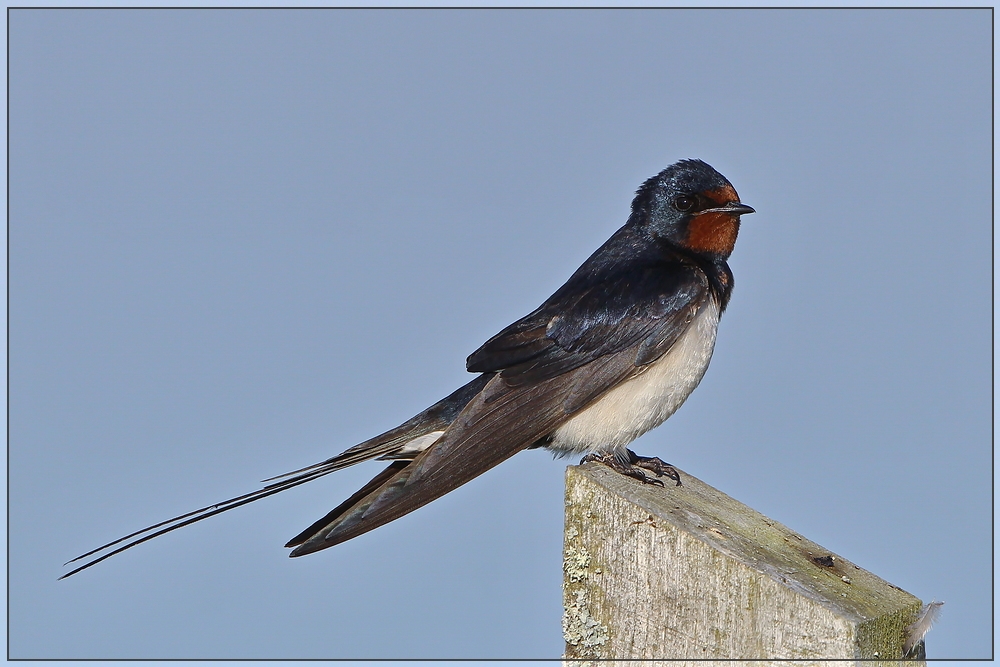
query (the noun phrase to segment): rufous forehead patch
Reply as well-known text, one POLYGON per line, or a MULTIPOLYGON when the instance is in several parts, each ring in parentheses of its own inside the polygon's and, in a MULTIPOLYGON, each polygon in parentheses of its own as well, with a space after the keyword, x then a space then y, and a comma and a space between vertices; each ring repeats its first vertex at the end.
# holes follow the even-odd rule
POLYGON ((716 189, 706 191, 702 194, 715 204, 721 206, 730 202, 739 201, 739 197, 735 190, 732 186, 726 185, 716 189))

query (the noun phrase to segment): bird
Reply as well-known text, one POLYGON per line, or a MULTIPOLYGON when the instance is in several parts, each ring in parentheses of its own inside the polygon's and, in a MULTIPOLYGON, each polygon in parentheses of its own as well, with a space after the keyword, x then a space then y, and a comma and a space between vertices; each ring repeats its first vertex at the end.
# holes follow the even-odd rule
POLYGON ((265 485, 250 493, 160 522, 104 545, 66 563, 85 562, 59 578, 63 579, 150 539, 373 458, 390 464, 349 498, 287 542, 292 557, 303 556, 340 544, 399 518, 448 493, 525 449, 546 448, 558 456, 585 454, 582 460, 598 462, 643 483, 663 486, 662 476, 681 485, 680 473, 657 457, 640 457, 627 447, 634 439, 669 419, 701 381, 713 354, 718 324, 733 291, 733 274, 727 262, 737 240, 742 215, 754 213, 723 175, 700 159, 685 159, 674 163, 642 183, 634 195, 628 220, 535 310, 497 333, 467 358, 467 370, 477 375, 470 382, 399 426, 313 465, 262 481, 265 485))

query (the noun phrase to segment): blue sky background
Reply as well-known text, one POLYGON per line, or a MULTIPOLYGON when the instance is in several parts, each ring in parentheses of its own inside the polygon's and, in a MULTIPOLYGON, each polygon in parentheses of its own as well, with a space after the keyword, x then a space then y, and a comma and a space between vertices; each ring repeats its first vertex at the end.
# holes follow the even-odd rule
POLYGON ((566 461, 527 451, 441 500, 371 534, 307 558, 288 560, 281 544, 365 483, 381 464, 366 464, 157 539, 61 583, 63 561, 149 523, 257 488, 258 480, 318 461, 399 423, 465 382, 464 358, 490 336, 539 304, 626 219, 632 194, 641 181, 679 158, 700 157, 724 173, 758 213, 747 217, 731 263, 737 284, 706 379, 675 418, 635 443, 921 598, 947 602, 927 645, 930 658, 989 657, 992 647, 991 252, 992 15, 990 10, 298 11, 15 10, 9 14, 9 654, 16 658, 556 657, 560 656, 562 483, 566 461))

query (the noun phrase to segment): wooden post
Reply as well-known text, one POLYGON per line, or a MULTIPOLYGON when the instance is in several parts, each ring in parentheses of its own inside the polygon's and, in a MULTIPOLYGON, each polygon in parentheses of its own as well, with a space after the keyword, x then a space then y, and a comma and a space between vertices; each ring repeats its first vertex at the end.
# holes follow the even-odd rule
POLYGON ((681 471, 683 487, 645 485, 596 463, 589 463, 567 469, 564 556, 564 633, 567 659, 792 659, 899 660, 902 656, 907 626, 916 620, 922 601, 681 471))

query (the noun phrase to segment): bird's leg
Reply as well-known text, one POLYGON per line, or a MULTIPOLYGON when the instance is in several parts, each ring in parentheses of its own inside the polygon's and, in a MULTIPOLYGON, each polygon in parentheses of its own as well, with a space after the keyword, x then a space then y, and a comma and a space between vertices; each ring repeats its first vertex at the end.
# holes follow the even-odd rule
POLYGON ((659 477, 666 476, 675 481, 677 486, 681 485, 680 476, 676 469, 656 457, 640 457, 630 450, 626 449, 624 458, 611 452, 593 453, 584 456, 580 463, 593 462, 601 463, 620 473, 634 478, 644 483, 664 486, 663 481, 644 474, 643 469, 651 471, 659 477))

